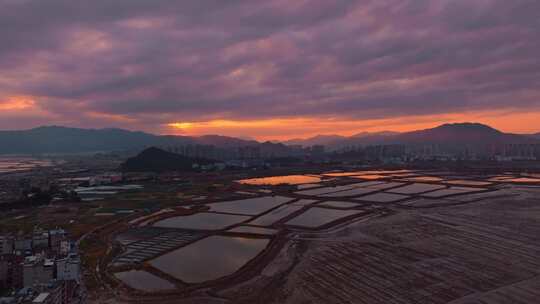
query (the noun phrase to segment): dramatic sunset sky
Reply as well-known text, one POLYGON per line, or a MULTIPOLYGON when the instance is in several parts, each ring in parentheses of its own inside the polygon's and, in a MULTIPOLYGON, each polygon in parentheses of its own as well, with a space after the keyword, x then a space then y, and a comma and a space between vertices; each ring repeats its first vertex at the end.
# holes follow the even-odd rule
POLYGON ((48 125, 94 128, 115 127, 165 134, 218 134, 266 139, 282 139, 332 133, 348 135, 364 131, 396 130, 401 131, 430 127, 446 122, 472 121, 486 123, 505 131, 519 133, 540 132, 540 1, 536 0, 239 0, 90 0, 0 0, 0 129, 17 129, 48 125))

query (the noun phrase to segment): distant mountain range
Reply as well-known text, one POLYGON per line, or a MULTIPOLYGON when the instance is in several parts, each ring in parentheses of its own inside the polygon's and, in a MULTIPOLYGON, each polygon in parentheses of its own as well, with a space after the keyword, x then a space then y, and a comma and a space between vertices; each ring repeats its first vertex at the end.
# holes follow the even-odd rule
POLYGON ((27 130, 7 131, 0 131, 0 154, 31 154, 64 153, 76 153, 138 150, 152 146, 172 146, 201 144, 227 148, 242 146, 258 145, 258 142, 222 136, 212 135, 198 137, 178 136, 160 136, 142 132, 137 132, 120 129, 86 129, 49 126, 27 130))
POLYGON ((365 132, 353 135, 349 137, 338 135, 319 135, 305 139, 293 139, 282 142, 287 145, 300 145, 305 147, 317 145, 333 146, 338 145, 343 142, 346 142, 350 140, 356 140, 369 138, 382 137, 399 134, 400 133, 388 131, 381 132, 365 132))
POLYGON ((348 137, 336 135, 321 135, 306 139, 297 139, 276 143, 267 142, 261 143, 256 141, 216 135, 209 135, 197 137, 181 136, 163 136, 119 129, 87 129, 60 127, 56 126, 42 127, 28 130, 8 131, 0 131, 0 154, 49 154, 101 152, 118 151, 139 151, 151 146, 166 147, 189 145, 210 145, 223 149, 233 150, 240 147, 259 146, 263 155, 286 156, 288 149, 286 145, 300 145, 304 146, 325 145, 329 151, 346 147, 363 145, 396 144, 430 144, 453 145, 486 145, 508 143, 540 143, 540 134, 530 135, 523 135, 504 133, 485 125, 476 123, 460 123, 458 124, 446 124, 435 128, 410 132, 401 133, 391 132, 361 133, 348 137))
POLYGON ((357 146, 399 144, 409 145, 416 144, 464 145, 476 146, 479 145, 493 145, 507 143, 519 144, 526 143, 536 143, 540 142, 540 133, 535 135, 524 135, 504 133, 489 126, 477 123, 458 123, 454 124, 445 124, 434 128, 409 132, 400 133, 392 132, 362 133, 350 137, 332 136, 318 136, 302 140, 297 139, 285 142, 287 144, 310 146, 314 144, 321 144, 326 145, 329 150, 334 150, 346 147, 357 146))

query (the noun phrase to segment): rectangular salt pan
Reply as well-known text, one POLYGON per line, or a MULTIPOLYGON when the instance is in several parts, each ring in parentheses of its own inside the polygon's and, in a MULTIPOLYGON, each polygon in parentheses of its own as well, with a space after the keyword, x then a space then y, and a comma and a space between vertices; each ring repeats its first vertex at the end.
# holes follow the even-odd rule
POLYGON ((151 265, 159 270, 187 283, 201 283, 206 281, 213 280, 226 276, 231 275, 264 250, 269 243, 269 239, 253 239, 233 237, 217 236, 211 236, 171 252, 150 261, 151 265))
POLYGON ((297 211, 301 210, 305 206, 289 204, 291 205, 284 205, 250 222, 250 224, 264 226, 269 226, 282 219, 288 216, 297 211))
POLYGON ((485 191, 487 189, 480 188, 458 187, 451 187, 451 188, 439 190, 436 191, 423 194, 423 196, 433 198, 438 198, 452 195, 467 194, 485 191))
POLYGON ((219 212, 240 214, 251 215, 257 215, 265 212, 287 202, 288 202, 294 199, 286 197, 278 196, 266 196, 264 197, 233 201, 217 203, 210 204, 211 211, 219 212))
POLYGON ((357 200, 365 201, 365 202, 386 203, 391 203, 395 202, 409 198, 409 196, 400 194, 386 193, 377 193, 375 194, 369 195, 358 198, 357 200))
POLYGON ((245 216, 224 214, 204 213, 198 213, 190 216, 177 216, 159 221, 154 224, 155 227, 201 230, 219 230, 247 220, 251 217, 245 216))
POLYGON ((337 192, 323 195, 320 196, 322 197, 350 197, 359 196, 375 192, 377 191, 376 189, 362 188, 355 188, 357 189, 352 189, 350 190, 337 192))
POLYGON ((413 184, 406 186, 394 189, 388 190, 388 192, 390 192, 400 194, 418 194, 437 190, 446 188, 445 186, 428 184, 424 184, 416 183, 417 184, 413 184))
POLYGON ((286 176, 276 176, 270 177, 258 178, 239 180, 238 182, 242 184, 255 185, 274 185, 287 184, 296 185, 301 184, 316 183, 320 181, 320 177, 311 176, 307 175, 288 175, 286 176))
POLYGON ((347 202, 337 201, 328 201, 319 204, 316 206, 321 206, 333 208, 344 209, 348 209, 357 207, 362 206, 359 204, 347 202))
POLYGON ((403 185, 403 183, 393 182, 387 182, 389 183, 384 183, 368 186, 367 188, 371 189, 384 190, 397 187, 403 185))
POLYGON ((354 183, 352 184, 344 185, 332 187, 328 187, 301 191, 296 192, 296 194, 305 195, 316 196, 331 193, 342 191, 349 190, 362 187, 366 187, 381 183, 383 182, 373 182, 371 181, 369 182, 354 183))
POLYGON ((339 210, 313 207, 308 210, 300 215, 290 220, 286 224, 288 225, 305 227, 310 228, 316 228, 350 216, 359 215, 364 213, 362 211, 350 210, 339 210))
POLYGON ((266 228, 247 226, 240 226, 232 229, 228 230, 228 232, 243 233, 252 234, 269 235, 273 235, 277 233, 277 230, 266 228))
POLYGON ((444 182, 447 184, 454 185, 473 186, 488 186, 493 184, 490 182, 483 181, 465 180, 452 180, 444 182))
POLYGON ((295 202, 291 203, 291 205, 302 206, 308 206, 316 202, 317 202, 317 200, 305 199, 301 199, 295 202))
POLYGON ((338 186, 334 187, 328 187, 309 190, 299 191, 295 193, 301 195, 306 195, 315 196, 330 193, 347 190, 353 189, 355 187, 353 186, 338 186))
POLYGON ((122 272, 114 274, 115 277, 121 281, 126 285, 134 289, 148 292, 157 291, 174 290, 176 286, 172 284, 172 283, 152 274, 145 271, 141 271, 131 270, 133 271, 122 272))

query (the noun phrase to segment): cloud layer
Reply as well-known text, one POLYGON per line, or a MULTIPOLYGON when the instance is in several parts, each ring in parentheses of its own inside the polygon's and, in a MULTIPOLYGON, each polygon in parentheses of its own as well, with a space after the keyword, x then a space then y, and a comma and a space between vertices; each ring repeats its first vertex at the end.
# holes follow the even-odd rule
POLYGON ((340 119, 351 121, 441 115, 452 113, 491 111, 495 109, 523 112, 540 111, 540 17, 540 2, 536 0, 334 0, 264 0, 208 0, 186 1, 158 0, 97 0, 84 2, 68 0, 0 0, 0 128, 30 127, 41 124, 63 124, 90 127, 116 126, 165 132, 168 124, 175 122, 199 122, 219 120, 248 121, 279 119, 340 119), (14 106, 14 101, 27 100, 23 106, 14 106))

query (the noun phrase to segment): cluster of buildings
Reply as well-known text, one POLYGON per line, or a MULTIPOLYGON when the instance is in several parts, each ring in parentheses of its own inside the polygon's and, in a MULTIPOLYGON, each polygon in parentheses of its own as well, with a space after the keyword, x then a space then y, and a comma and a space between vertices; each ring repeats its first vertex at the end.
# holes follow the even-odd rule
POLYGON ((388 144, 384 145, 377 145, 350 147, 345 147, 336 153, 341 156, 346 155, 359 159, 371 161, 406 162, 421 160, 435 161, 482 160, 507 161, 532 161, 540 159, 540 144, 523 144, 469 145, 434 144, 388 144))
POLYGON ((59 304, 80 303, 84 300, 81 288, 81 262, 77 252, 76 245, 68 239, 66 231, 62 229, 45 230, 37 228, 29 235, 0 235, 0 304, 21 304, 32 303, 59 304))
POLYGON ((163 146, 157 147, 169 152, 193 158, 202 158, 218 160, 223 162, 232 161, 248 161, 276 158, 285 157, 302 157, 312 155, 317 155, 324 154, 324 146, 317 146, 306 148, 299 146, 289 146, 278 143, 266 142, 256 145, 236 146, 232 145, 227 148, 210 145, 195 145, 173 146, 163 146))

